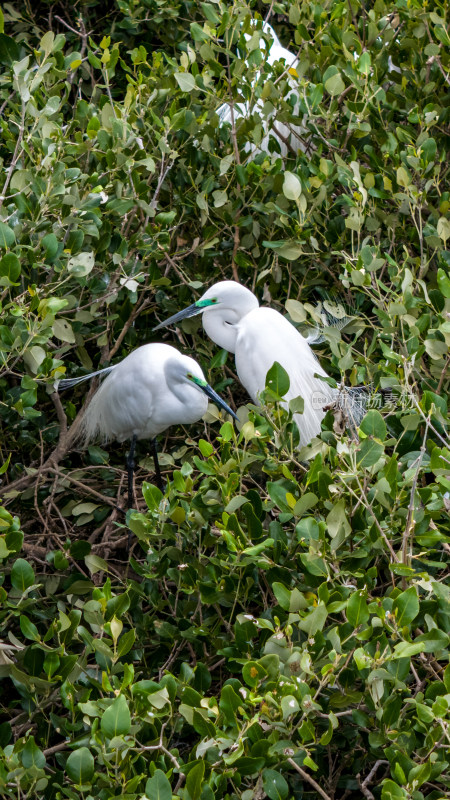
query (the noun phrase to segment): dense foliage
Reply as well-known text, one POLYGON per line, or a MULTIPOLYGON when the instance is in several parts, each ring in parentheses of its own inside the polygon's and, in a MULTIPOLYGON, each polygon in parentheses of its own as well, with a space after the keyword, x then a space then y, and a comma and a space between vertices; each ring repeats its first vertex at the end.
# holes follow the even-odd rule
POLYGON ((60 2, 5 3, 0 18, 0 214, 2 502, 0 509, 2 722, 0 726, 0 793, 9 798, 143 798, 165 800, 361 798, 439 800, 449 792, 450 703, 448 551, 449 444, 446 396, 450 319, 448 154, 449 35, 444 3, 424 0, 237 3, 167 0, 60 2), (54 381, 114 362, 140 343, 162 340, 151 328, 221 278, 236 278, 299 326, 315 325, 315 305, 336 293, 349 304, 352 320, 343 331, 327 330, 317 356, 335 380, 371 388, 371 406, 354 438, 330 411, 311 446, 298 451, 291 416, 277 405, 287 378, 276 366, 262 408, 253 407, 235 378, 233 360, 207 340, 196 317, 162 337, 199 360, 213 385, 238 409, 242 424, 234 427, 211 407, 205 424, 169 430, 161 443, 166 495, 153 485, 153 463, 140 443, 136 510, 122 514, 127 498, 122 446, 79 448, 75 439, 85 390, 57 395, 54 381), (252 21, 268 16, 285 46, 298 53, 297 106, 283 62, 268 66, 258 33, 245 39, 252 21), (245 143, 259 143, 274 108, 278 120, 305 126, 305 151, 281 160, 273 139, 268 153, 251 154, 245 143), (264 102, 235 127, 219 124, 218 106, 243 100, 264 102))

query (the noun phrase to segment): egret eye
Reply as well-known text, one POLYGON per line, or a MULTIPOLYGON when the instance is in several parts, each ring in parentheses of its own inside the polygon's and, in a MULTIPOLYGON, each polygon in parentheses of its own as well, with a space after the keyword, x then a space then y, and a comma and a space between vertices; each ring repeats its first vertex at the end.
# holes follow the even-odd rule
POLYGON ((193 378, 193 377, 192 373, 187 373, 187 378, 192 380, 193 378))
POLYGON ((215 298, 211 300, 211 303, 215 304, 216 302, 217 304, 217 298, 215 298))

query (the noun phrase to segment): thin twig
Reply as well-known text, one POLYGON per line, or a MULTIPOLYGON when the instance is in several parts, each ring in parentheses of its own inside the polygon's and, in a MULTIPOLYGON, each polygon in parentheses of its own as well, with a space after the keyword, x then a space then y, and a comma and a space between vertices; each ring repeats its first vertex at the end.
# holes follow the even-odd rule
POLYGON ((332 800, 332 799, 307 772, 300 767, 292 758, 288 758, 287 761, 302 777, 305 780, 317 791, 324 800, 332 800))
MULTIPOLYGON (((425 424, 425 429, 420 454, 417 460, 417 465, 411 488, 410 499, 404 533, 402 539, 402 563, 406 565, 409 564, 410 559, 408 557, 408 546, 410 534, 414 524, 415 497, 418 479, 426 449, 426 443, 430 421, 430 418, 428 417, 425 424)), ((404 577, 403 580, 404 588, 406 588, 406 581, 404 577)))
POLYGON ((372 779, 380 765, 390 763, 386 760, 381 759, 376 761, 374 765, 362 783, 360 781, 360 776, 358 773, 357 777, 360 787, 362 793, 367 800, 375 800, 374 796, 370 790, 368 789, 368 785, 371 783, 372 779))
POLYGON ((442 370, 438 385, 436 391, 438 395, 441 393, 442 388, 446 375, 448 367, 450 363, 450 355, 448 355, 444 366, 442 370))
POLYGON ((43 753, 46 757, 55 753, 63 750, 68 749, 71 743, 69 740, 67 740, 44 750, 43 753))
POLYGON ((61 473, 56 469, 52 467, 48 467, 46 471, 56 475, 63 480, 68 480, 71 484, 96 497, 104 503, 111 505, 114 509, 126 512, 118 506, 114 499, 110 498, 91 488, 67 474, 61 473))
POLYGON ((140 302, 136 304, 130 316, 124 325, 114 345, 111 349, 109 353, 109 360, 111 360, 114 356, 118 350, 126 334, 131 326, 138 316, 144 309, 150 305, 151 299, 143 297, 140 302))
POLYGON ((13 157, 8 170, 0 199, 0 210, 5 199, 7 190, 12 177, 13 173, 22 151, 22 143, 25 127, 25 118, 26 104, 22 99, 21 123, 20 121, 19 131, 15 147, 13 157))

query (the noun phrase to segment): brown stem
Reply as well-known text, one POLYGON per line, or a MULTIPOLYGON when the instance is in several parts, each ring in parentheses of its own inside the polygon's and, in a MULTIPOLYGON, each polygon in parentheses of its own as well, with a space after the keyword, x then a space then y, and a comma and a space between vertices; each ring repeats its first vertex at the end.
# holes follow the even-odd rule
POLYGON ((46 471, 54 474, 68 481, 82 490, 96 497, 105 503, 117 509, 117 505, 114 499, 108 497, 95 490, 70 476, 70 475, 59 473, 59 471, 51 466, 48 466, 46 471))
POLYGON ((5 199, 7 190, 12 177, 13 173, 22 151, 22 143, 25 127, 25 119, 26 103, 22 100, 22 107, 21 120, 17 139, 12 159, 8 170, 0 199, 0 210, 5 199))
MULTIPOLYGON (((402 539, 402 564, 409 564, 408 551, 409 537, 414 524, 415 496, 418 479, 423 459, 426 449, 426 443, 430 421, 428 417, 425 423, 425 429, 419 457, 411 488, 410 499, 404 533, 402 539)), ((402 582, 404 590, 406 588, 406 581, 404 577, 402 582)))
POLYGON ((362 793, 367 800, 375 800, 374 796, 368 787, 379 766, 383 764, 387 764, 390 763, 386 760, 381 759, 376 761, 374 765, 367 776, 361 784, 360 780, 360 776, 358 773, 357 777, 360 787, 362 793))
POLYGON ((324 800, 332 800, 332 799, 307 772, 300 767, 296 763, 292 758, 288 758, 287 761, 302 777, 305 780, 317 791, 324 800))
MULTIPOLYGON (((235 260, 240 243, 239 228, 237 224, 234 227, 234 242, 232 258, 232 271, 234 280, 239 283, 239 277, 235 260)), ((239 212, 236 219, 236 223, 239 217, 239 212)))
POLYGON ((111 349, 109 353, 109 360, 111 360, 114 356, 118 350, 124 338, 130 327, 133 323, 137 317, 144 309, 150 305, 150 298, 142 298, 140 302, 136 304, 129 318, 125 323, 123 328, 118 337, 114 345, 111 349))
POLYGON ((227 61, 227 80, 229 95, 229 102, 231 122, 231 135, 235 159, 237 164, 240 165, 240 157, 237 140, 236 128, 235 124, 234 105, 234 101, 232 93, 231 82, 231 70, 229 57, 228 52, 226 57, 227 61))
POLYGON ((442 371, 436 391, 437 394, 440 394, 445 378, 450 360, 450 355, 448 355, 445 364, 442 371))

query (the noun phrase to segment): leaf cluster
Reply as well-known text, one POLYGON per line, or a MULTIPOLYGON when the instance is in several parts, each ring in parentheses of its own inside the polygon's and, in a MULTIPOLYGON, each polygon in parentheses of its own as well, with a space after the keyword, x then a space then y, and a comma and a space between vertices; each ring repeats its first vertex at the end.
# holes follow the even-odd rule
POLYGON ((2 723, 0 727, 0 792, 10 798, 133 798, 197 800, 352 798, 439 800, 447 793, 450 711, 448 557, 449 453, 447 409, 450 281, 448 275, 448 24, 443 3, 282 3, 273 4, 271 21, 284 46, 299 54, 294 77, 280 61, 271 66, 251 22, 265 16, 268 6, 258 3, 119 1, 112 4, 92 1, 82 4, 4 4, 0 19, 0 303, 0 415, 2 452, 0 526, 2 723), (236 380, 232 360, 202 335, 199 318, 183 321, 176 346, 195 355, 214 386, 239 408, 239 431, 210 407, 207 424, 170 430, 162 443, 161 463, 168 484, 164 495, 152 484, 153 462, 141 445, 136 509, 122 515, 124 474, 121 448, 95 445, 83 453, 74 441, 83 391, 57 396, 54 381, 105 366, 144 342, 161 340, 152 327, 199 296, 213 281, 237 278, 303 330, 321 325, 343 292, 349 318, 342 330, 326 327, 317 354, 333 380, 368 389, 368 409, 362 423, 346 434, 339 409, 327 413, 320 437, 301 450, 292 414, 302 412, 301 398, 282 406, 290 378, 277 363, 270 369, 261 407, 253 406, 236 380), (282 156, 274 119, 303 131, 300 151, 282 156), (249 109, 234 125, 221 124, 217 112, 223 103, 249 109))

